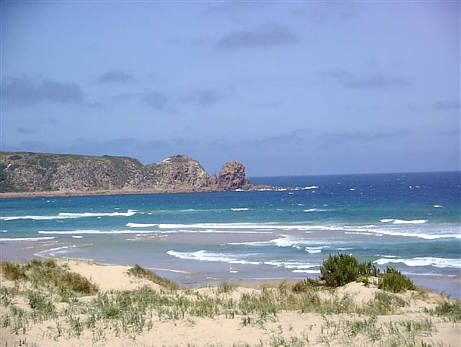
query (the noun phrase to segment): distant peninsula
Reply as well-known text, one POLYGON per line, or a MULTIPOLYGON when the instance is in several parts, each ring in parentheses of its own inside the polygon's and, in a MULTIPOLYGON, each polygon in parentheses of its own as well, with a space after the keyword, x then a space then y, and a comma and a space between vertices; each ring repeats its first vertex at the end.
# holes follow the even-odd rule
POLYGON ((245 166, 238 162, 227 162, 222 168, 218 175, 207 173, 199 162, 185 155, 177 155, 166 158, 160 162, 144 165, 138 160, 130 157, 112 156, 99 156, 22 152, 0 152, 0 197, 6 198, 15 197, 94 195, 117 194, 162 193, 203 192, 241 190, 251 190, 257 188, 250 183, 245 173, 245 166))

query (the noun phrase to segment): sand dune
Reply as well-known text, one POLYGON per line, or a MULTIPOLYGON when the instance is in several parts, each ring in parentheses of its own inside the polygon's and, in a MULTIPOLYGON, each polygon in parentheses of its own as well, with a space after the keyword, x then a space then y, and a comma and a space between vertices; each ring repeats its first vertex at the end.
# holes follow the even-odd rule
POLYGON ((95 264, 87 261, 60 261, 60 265, 91 280, 99 289, 99 294, 78 296, 65 302, 60 302, 59 293, 52 290, 47 292, 55 307, 55 313, 47 314, 32 305, 31 293, 38 290, 26 281, 12 281, 1 278, 2 295, 0 341, 3 346, 190 346, 247 346, 265 345, 270 346, 341 346, 345 345, 368 346, 400 346, 421 345, 422 341, 431 345, 458 346, 460 341, 461 323, 450 316, 439 316, 430 312, 442 304, 455 302, 441 295, 419 289, 399 294, 384 293, 372 283, 366 286, 362 283, 354 282, 336 289, 313 288, 303 293, 292 293, 292 283, 265 283, 262 289, 228 286, 188 289, 168 290, 147 279, 135 277, 127 273, 130 267, 95 264), (22 318, 14 310, 23 310, 22 318), (127 306, 124 300, 132 300, 127 306), (124 312, 116 311, 123 306, 124 312))

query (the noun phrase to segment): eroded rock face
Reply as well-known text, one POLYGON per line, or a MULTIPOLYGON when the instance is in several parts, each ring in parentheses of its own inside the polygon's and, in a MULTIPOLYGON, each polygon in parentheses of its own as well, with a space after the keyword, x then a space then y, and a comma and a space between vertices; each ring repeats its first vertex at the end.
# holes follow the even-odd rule
POLYGON ((169 157, 158 163, 144 165, 137 160, 130 157, 66 155, 39 153, 19 153, 0 152, 0 192, 45 192, 49 191, 66 192, 80 192, 120 190, 149 190, 170 192, 210 191, 240 189, 249 189, 251 185, 245 175, 245 169, 242 164, 235 162, 227 163, 222 169, 218 177, 213 174, 208 174, 199 162, 185 155, 178 155, 169 157))
POLYGON ((246 177, 244 165, 238 162, 227 162, 222 168, 219 174, 218 179, 218 185, 220 189, 226 190, 245 189, 249 189, 251 186, 249 179, 246 177))
POLYGON ((216 176, 208 174, 204 169, 199 162, 185 155, 178 155, 169 157, 158 163, 155 163, 145 166, 142 171, 142 181, 134 185, 135 186, 146 188, 155 188, 167 190, 197 190, 205 188, 215 188, 217 184, 216 176))

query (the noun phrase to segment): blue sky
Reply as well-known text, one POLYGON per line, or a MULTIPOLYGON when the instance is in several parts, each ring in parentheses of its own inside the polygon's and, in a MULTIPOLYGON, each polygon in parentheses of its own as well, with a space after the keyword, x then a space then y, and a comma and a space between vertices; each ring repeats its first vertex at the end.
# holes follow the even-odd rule
POLYGON ((177 153, 185 153, 200 161, 209 172, 217 172, 224 162, 234 160, 243 162, 252 176, 419 171, 460 170, 460 132, 459 71, 460 9, 457 1, 392 2, 212 1, 61 1, 2 1, 0 11, 2 53, 1 66, 1 149, 65 153, 128 155, 149 163, 177 153))

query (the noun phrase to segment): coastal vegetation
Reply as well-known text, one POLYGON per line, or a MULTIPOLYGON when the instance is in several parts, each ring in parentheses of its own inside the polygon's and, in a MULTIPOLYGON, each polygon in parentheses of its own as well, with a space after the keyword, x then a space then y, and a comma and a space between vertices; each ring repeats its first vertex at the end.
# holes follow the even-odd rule
POLYGON ((330 255, 327 260, 325 260, 320 268, 321 276, 321 280, 325 281, 325 285, 331 287, 338 287, 357 280, 360 276, 364 277, 375 276, 379 275, 379 271, 371 261, 367 262, 361 263, 353 256, 346 254, 340 254, 336 255, 330 255))
POLYGON ((155 273, 147 269, 143 268, 137 264, 136 264, 128 270, 128 273, 133 276, 146 279, 150 281, 168 289, 175 290, 179 289, 179 286, 173 282, 165 278, 159 276, 155 273))
POLYGON ((415 287, 412 281, 407 277, 401 274, 398 270, 391 268, 387 268, 384 274, 379 277, 378 288, 396 293, 401 292, 405 290, 414 290, 415 287))
MULTIPOLYGON (((429 346, 426 339, 437 333, 437 327, 441 324, 459 324, 461 316, 460 302, 434 294, 430 306, 414 298, 425 297, 427 302, 430 294, 415 291, 413 286, 410 292, 397 291, 393 278, 399 278, 396 283, 400 283, 400 277, 393 272, 386 271, 385 291, 377 287, 371 276, 368 286, 354 280, 338 288, 327 285, 325 280, 308 279, 294 283, 282 282, 275 287, 264 286, 260 289, 243 288, 224 282, 220 286, 194 289, 183 289, 172 282, 138 265, 126 269, 126 277, 140 281, 140 286, 130 290, 119 288, 101 290, 93 283, 80 274, 72 271, 66 263, 49 260, 34 260, 27 263, 2 262, 0 268, 2 279, 0 290, 0 328, 16 342, 30 340, 38 326, 43 334, 40 338, 63 343, 68 339, 96 344, 104 344, 114 339, 139 340, 150 334, 161 334, 160 327, 184 325, 191 329, 210 320, 219 320, 220 324, 235 324, 235 330, 249 329, 267 337, 252 345, 269 346, 349 345, 359 340, 370 346, 429 346), (398 316, 397 320, 379 318, 398 316), (292 327, 302 321, 301 329, 292 327), (412 313, 416 306, 421 308, 412 313)), ((338 257, 325 262, 330 270, 334 270, 331 263, 352 272, 375 274, 374 270, 367 265, 365 271, 355 271, 356 267, 364 269, 348 257, 338 257)), ((341 280, 351 278, 347 276, 340 276, 341 280)))

